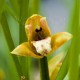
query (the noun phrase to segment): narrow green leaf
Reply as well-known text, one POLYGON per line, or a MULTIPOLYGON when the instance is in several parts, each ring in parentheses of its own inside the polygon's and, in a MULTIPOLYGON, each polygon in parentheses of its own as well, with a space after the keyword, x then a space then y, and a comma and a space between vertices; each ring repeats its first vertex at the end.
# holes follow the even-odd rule
POLYGON ((8 5, 8 4, 5 3, 4 7, 5 5, 5 9, 4 10, 10 15, 17 21, 19 21, 19 18, 16 14, 8 5))
MULTIPOLYGON (((9 28, 5 14, 4 12, 1 18, 1 23, 4 34, 5 37, 10 51, 12 51, 14 49, 14 45, 10 32, 9 28)), ((21 69, 20 64, 17 57, 18 56, 12 55, 14 61, 18 72, 19 77, 21 77, 22 72, 21 69)))
POLYGON ((10 50, 9 52, 8 45, 7 46, 6 42, 3 31, 2 27, 0 25, 0 46, 1 44, 0 49, 0 64, 4 70, 5 72, 5 79, 8 80, 19 80, 19 76, 17 74, 16 68, 11 55, 10 54, 10 50), (6 66, 5 67, 5 65, 6 65, 6 66))
POLYGON ((28 12, 29 0, 19 0, 20 10, 20 22, 24 25, 26 20, 28 16, 28 12))
MULTIPOLYGON (((27 38, 25 30, 25 22, 28 16, 28 8, 29 0, 19 0, 20 13, 19 18, 19 28, 20 32, 19 30, 20 37, 19 35, 20 39, 19 37, 20 43, 19 41, 20 45, 22 42, 26 42, 27 40, 27 38)), ((22 69, 23 73, 23 75, 22 75, 25 79, 26 80, 26 79, 29 80, 30 80, 30 74, 29 76, 30 70, 30 59, 31 58, 27 57, 20 56, 19 59, 22 69)))
POLYGON ((79 78, 79 58, 80 48, 79 50, 80 46, 80 33, 79 20, 79 0, 75 0, 75 5, 73 17, 72 24, 71 26, 73 35, 74 36, 73 39, 71 47, 70 56, 70 60, 69 58, 70 62, 69 75, 69 80, 78 80, 79 78))
POLYGON ((28 8, 29 0, 19 0, 20 2, 19 1, 20 5, 20 15, 19 20, 20 32, 20 43, 27 41, 27 39, 25 31, 25 22, 28 16, 28 8))
POLYGON ((28 16, 31 16, 33 14, 38 14, 40 9, 40 0, 29 0, 29 8, 28 12, 29 10, 28 14, 29 12, 28 16))
POLYGON ((16 14, 18 18, 19 16, 19 4, 18 0, 9 0, 11 4, 13 10, 16 14))
POLYGON ((4 4, 5 0, 0 0, 0 18, 3 11, 4 7, 4 4))

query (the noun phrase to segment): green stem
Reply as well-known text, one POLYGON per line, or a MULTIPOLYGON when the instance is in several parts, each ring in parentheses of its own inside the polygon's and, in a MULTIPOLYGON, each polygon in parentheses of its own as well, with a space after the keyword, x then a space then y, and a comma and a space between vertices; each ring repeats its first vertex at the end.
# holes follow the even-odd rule
POLYGON ((41 80, 50 80, 49 77, 48 64, 47 57, 45 57, 39 60, 40 69, 40 72, 41 80))

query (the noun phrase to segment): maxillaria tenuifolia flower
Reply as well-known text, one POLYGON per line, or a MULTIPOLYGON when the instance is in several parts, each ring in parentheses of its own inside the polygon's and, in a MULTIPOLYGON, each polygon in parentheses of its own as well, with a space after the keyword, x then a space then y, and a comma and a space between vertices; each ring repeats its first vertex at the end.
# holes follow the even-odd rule
POLYGON ((28 42, 25 42, 20 45, 14 49, 11 53, 14 54, 24 56, 30 56, 36 58, 41 58, 50 54, 60 47, 62 44, 66 42, 72 38, 72 35, 70 33, 66 32, 60 32, 54 35, 52 35, 46 20, 46 17, 43 17, 37 14, 32 15, 30 18, 28 18, 25 24, 25 30, 28 38, 28 42))

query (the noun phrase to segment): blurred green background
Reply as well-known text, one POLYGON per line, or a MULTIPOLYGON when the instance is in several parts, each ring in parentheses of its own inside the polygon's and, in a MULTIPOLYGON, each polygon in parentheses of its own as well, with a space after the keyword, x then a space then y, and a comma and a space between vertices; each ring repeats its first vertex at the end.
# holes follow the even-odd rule
MULTIPOLYGON (((66 79, 67 80, 80 80, 80 11, 80 4, 79 0, 0 0, 0 71, 1 69, 0 73, 4 75, 1 77, 5 78, 2 80, 40 80, 39 77, 40 77, 39 75, 38 64, 37 60, 30 57, 22 57, 13 55, 12 56, 10 52, 17 46, 21 43, 27 41, 27 39, 24 28, 26 19, 33 14, 39 14, 46 17, 50 28, 52 32, 53 33, 65 31, 67 31, 73 34, 74 38, 73 38, 72 42, 68 42, 68 43, 64 45, 56 51, 53 55, 54 56, 56 54, 63 51, 65 56, 66 53, 68 56, 68 57, 66 56, 64 60, 63 65, 61 68, 60 72, 58 75, 57 80, 63 80, 63 76, 64 78, 69 72, 69 74, 66 79), (26 79, 23 79, 25 75, 26 79), (22 79, 20 79, 21 77, 22 75, 22 79), (65 66, 68 65, 70 66, 65 66)), ((49 56, 49 60, 52 56, 51 54, 51 56, 49 56)))

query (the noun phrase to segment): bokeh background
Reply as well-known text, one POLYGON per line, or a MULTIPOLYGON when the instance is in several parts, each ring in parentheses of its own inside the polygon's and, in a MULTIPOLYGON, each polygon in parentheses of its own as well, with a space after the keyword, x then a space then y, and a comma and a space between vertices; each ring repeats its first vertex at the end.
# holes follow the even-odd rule
MULTIPOLYGON (((0 0, 0 71, 1 77, 5 78, 0 80, 20 80, 19 77, 19 75, 22 75, 24 77, 23 75, 27 76, 27 79, 28 80, 40 80, 40 78, 38 62, 37 60, 30 57, 22 57, 13 55, 12 56, 10 52, 17 46, 21 43, 27 41, 27 38, 25 38, 24 32, 24 23, 27 18, 33 14, 37 13, 41 15, 46 17, 50 28, 52 32, 54 34, 58 32, 67 31, 71 33, 72 33, 75 31, 71 32, 72 27, 69 26, 71 25, 73 20, 72 18, 74 10, 75 3, 74 1, 76 0, 28 0, 22 0, 24 1, 19 0, 0 0), (30 79, 28 76, 28 75, 30 75, 30 79), (29 68, 29 69, 26 68, 30 67, 29 68), (20 72, 20 74, 17 73, 20 72), (23 28, 19 28, 22 27, 23 27, 23 28), (19 1, 19 3, 17 2, 19 1), (20 62, 20 66, 19 64, 20 62), (17 69, 16 67, 17 65, 17 69)), ((59 50, 54 53, 53 56, 58 53, 62 51, 68 50, 71 42, 70 42, 59 48, 59 50), (68 48, 66 48, 67 46, 68 48)), ((79 49, 79 46, 76 46, 72 48, 75 49, 76 47, 78 52, 79 49)), ((77 41, 79 43, 76 43, 77 45, 80 44, 80 42, 78 40, 80 38, 77 38, 77 41)), ((77 19, 78 18, 75 18, 75 22, 77 19)), ((75 34, 77 32, 76 26, 76 30, 75 34)), ((73 52, 76 52, 76 51, 73 50, 73 52)), ((76 34, 79 34, 80 32, 78 30, 79 33, 76 34)), ((51 58, 51 57, 52 56, 48 57, 51 58)), ((73 71, 76 72, 76 71, 77 70, 73 71)), ((77 57, 75 60, 76 61, 77 57)), ((70 79, 65 79, 68 80, 70 79)), ((80 53, 79 51, 78 53, 80 53)), ((75 69, 74 67, 73 69, 75 69)), ((24 80, 23 78, 22 80, 24 80)), ((74 80, 76 80, 75 78, 74 80)), ((80 24, 79 25, 80 27, 80 24)))

